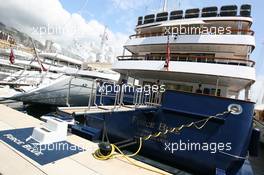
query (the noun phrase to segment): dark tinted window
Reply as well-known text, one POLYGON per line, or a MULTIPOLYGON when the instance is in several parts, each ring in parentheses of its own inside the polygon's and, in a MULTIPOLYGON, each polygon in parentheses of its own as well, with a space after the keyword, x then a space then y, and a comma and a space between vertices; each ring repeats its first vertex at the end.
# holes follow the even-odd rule
POLYGON ((235 5, 232 5, 228 6, 222 6, 221 9, 220 16, 236 16, 237 14, 237 6, 235 5))
POLYGON ((216 7, 206 7, 202 9, 202 17, 216 17, 217 15, 218 8, 216 7))
POLYGON ((175 11, 171 11, 170 16, 170 20, 182 19, 183 17, 183 11, 182 10, 179 10, 175 11))
POLYGON ((155 15, 153 14, 149 15, 146 15, 144 18, 144 24, 146 24, 153 23, 155 20, 155 15))
POLYGON ((194 9, 187 9, 185 12, 185 18, 198 18, 199 16, 200 9, 196 8, 194 9))
POLYGON ((143 17, 141 16, 139 17, 138 18, 138 24, 136 25, 142 25, 143 23, 143 17))
POLYGON ((166 21, 168 18, 168 12, 161 12, 163 13, 158 13, 156 17, 156 21, 158 22, 159 21, 166 21))
POLYGON ((245 4, 241 6, 240 11, 240 16, 249 17, 251 16, 251 5, 247 4, 245 4))

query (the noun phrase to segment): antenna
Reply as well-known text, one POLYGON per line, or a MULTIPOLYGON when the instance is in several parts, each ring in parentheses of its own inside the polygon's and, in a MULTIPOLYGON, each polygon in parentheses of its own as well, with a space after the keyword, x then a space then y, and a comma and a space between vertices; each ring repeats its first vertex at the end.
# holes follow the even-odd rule
POLYGON ((102 57, 104 53, 102 52, 104 52, 104 48, 105 44, 108 39, 107 32, 107 26, 105 25, 104 31, 102 35, 100 35, 101 39, 100 47, 96 61, 96 62, 100 62, 100 58, 99 58, 101 54, 102 57))
POLYGON ((104 45, 106 41, 107 39, 108 41, 107 34, 107 26, 105 25, 104 31, 102 36, 101 34, 101 42, 100 49, 103 49, 104 45))
POLYGON ((163 8, 163 12, 166 12, 167 10, 167 8, 168 0, 164 0, 163 8))

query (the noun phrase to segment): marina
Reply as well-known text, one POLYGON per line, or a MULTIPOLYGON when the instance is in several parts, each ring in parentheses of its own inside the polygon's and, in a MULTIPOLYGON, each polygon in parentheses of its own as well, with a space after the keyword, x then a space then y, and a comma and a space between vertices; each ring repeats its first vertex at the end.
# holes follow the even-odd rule
MULTIPOLYGON (((66 0, 56 0, 57 3, 39 0, 40 4, 33 2, 27 2, 44 13, 36 14, 36 19, 22 20, 17 16, 13 16, 17 25, 0 17, 0 161, 5 163, 0 165, 0 175, 19 174, 91 174, 105 175, 109 174, 212 175, 264 175, 264 93, 263 62, 260 50, 259 23, 259 2, 241 2, 234 4, 224 4, 217 1, 211 3, 203 2, 188 4, 187 0, 182 4, 182 0, 164 0, 139 4, 133 8, 127 3, 103 2, 108 5, 102 6, 109 16, 110 21, 93 14, 99 4, 85 0, 84 4, 77 2, 82 7, 75 14, 66 0), (114 20, 121 11, 127 15, 118 22, 114 20), (47 12, 46 3, 50 3, 57 7, 49 9, 54 13, 47 12), (150 6, 156 4, 155 10, 144 9, 142 5, 150 6), (131 30, 132 15, 134 19, 134 31, 131 30), (115 7, 115 11, 109 11, 109 6, 115 7), (125 25, 129 26, 129 31, 124 29, 125 25), (96 8, 91 8, 92 3, 96 8), (106 24, 101 24, 100 19, 106 24)), ((15 0, 11 0, 22 13, 25 9, 15 0)), ((9 5, 4 8, 0 4, 0 12, 8 9, 9 5)), ((25 19, 33 17, 25 12, 25 19)), ((28 9, 33 15, 34 9, 28 9)))

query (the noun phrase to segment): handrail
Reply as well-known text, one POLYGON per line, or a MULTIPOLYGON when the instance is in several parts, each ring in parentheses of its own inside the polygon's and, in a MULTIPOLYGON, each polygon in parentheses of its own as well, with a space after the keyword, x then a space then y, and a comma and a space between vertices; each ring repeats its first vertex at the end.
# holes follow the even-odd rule
MULTIPOLYGON (((165 32, 148 32, 150 33, 146 33, 134 34, 129 36, 129 39, 136 38, 148 37, 159 36, 164 36, 168 34, 165 32)), ((242 35, 250 35, 252 36, 256 33, 252 30, 238 29, 234 29, 230 30, 231 32, 231 34, 227 34, 227 32, 226 32, 223 34, 220 35, 235 35, 233 34, 242 35), (246 34, 243 34, 244 33, 246 34)), ((214 34, 207 33, 202 33, 200 34, 195 33, 191 34, 183 34, 186 35, 214 35, 214 34)), ((217 35, 219 34, 215 34, 216 35, 217 35)), ((179 35, 181 35, 180 33, 179 35)))
MULTIPOLYGON (((88 108, 90 110, 92 104, 92 100, 94 93, 94 89, 95 87, 95 93, 96 93, 96 87, 93 86, 95 86, 98 80, 99 79, 94 79, 92 83, 92 86, 91 91, 89 95, 88 108)), ((96 98, 96 94, 95 94, 95 98, 96 98)), ((95 101, 96 99, 94 99, 94 103, 95 101)))
MULTIPOLYGON (((95 96, 100 98, 99 101, 99 106, 103 106, 102 100, 103 98, 107 98, 109 97, 114 98, 114 102, 112 110, 114 110, 123 106, 127 106, 126 105, 124 102, 124 98, 128 99, 128 98, 132 100, 133 101, 132 103, 136 109, 138 107, 141 105, 153 106, 157 106, 160 105, 161 101, 162 93, 160 92, 149 92, 149 94, 145 94, 145 92, 141 90, 138 91, 138 90, 133 91, 133 95, 131 96, 125 93, 126 92, 125 88, 128 87, 135 88, 133 87, 137 88, 139 87, 135 85, 123 84, 119 84, 117 85, 122 86, 117 90, 119 91, 113 91, 114 95, 108 94, 106 92, 105 94, 103 88, 101 92, 96 90, 95 95, 95 96), (99 94, 96 93, 99 92, 99 94)), ((112 84, 114 87, 116 82, 106 81, 103 82, 105 83, 112 84)), ((88 109, 90 109, 90 108, 92 104, 93 103, 89 102, 88 109)), ((93 105, 97 106, 97 104, 95 102, 93 105)), ((100 79, 96 79, 95 83, 97 81, 100 79)), ((90 95, 93 94, 93 92, 91 92, 90 95)), ((141 87, 140 85, 139 88, 141 87)))
MULTIPOLYGON (((198 56, 180 55, 171 55, 171 61, 177 61, 196 62, 202 62, 220 64, 226 63, 227 64, 233 64, 242 65, 246 66, 253 67, 255 66, 255 62, 251 60, 239 59, 229 58, 221 57, 203 56, 198 56)), ((166 60, 165 56, 156 57, 154 56, 156 58, 160 58, 158 59, 154 59, 152 55, 146 56, 148 55, 139 55, 135 56, 119 56, 116 58, 120 61, 135 60, 133 61, 140 60, 151 60, 162 61, 166 60)))
POLYGON ((71 88, 71 84, 72 80, 76 77, 72 76, 71 75, 68 85, 68 90, 66 98, 66 104, 69 108, 70 106, 70 101, 69 103, 70 98, 71 88))

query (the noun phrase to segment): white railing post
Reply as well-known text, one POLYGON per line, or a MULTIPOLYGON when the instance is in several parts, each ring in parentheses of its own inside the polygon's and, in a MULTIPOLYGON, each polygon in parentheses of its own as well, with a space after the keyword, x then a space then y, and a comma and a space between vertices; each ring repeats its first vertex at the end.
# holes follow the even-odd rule
POLYGON ((88 109, 90 109, 92 101, 92 97, 94 88, 94 86, 96 79, 95 79, 92 84, 91 92, 90 93, 88 105, 88 109))
POLYGON ((66 104, 69 108, 70 106, 69 100, 70 96, 71 84, 71 83, 74 77, 72 76, 71 75, 70 80, 68 86, 68 91, 67 93, 66 104))

